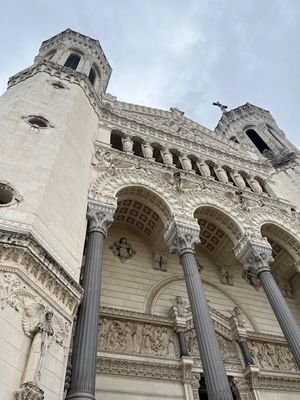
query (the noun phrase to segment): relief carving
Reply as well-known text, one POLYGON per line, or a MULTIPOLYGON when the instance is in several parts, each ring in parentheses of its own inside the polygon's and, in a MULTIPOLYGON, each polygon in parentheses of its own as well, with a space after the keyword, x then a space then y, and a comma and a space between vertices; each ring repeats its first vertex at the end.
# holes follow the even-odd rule
POLYGON ((171 302, 173 306, 171 309, 171 310, 173 309, 175 317, 177 317, 186 318, 187 314, 187 302, 183 300, 181 296, 176 296, 174 299, 170 299, 171 302))
POLYGON ((101 351, 105 351, 123 353, 131 353, 140 355, 172 358, 174 359, 178 357, 176 349, 176 340, 173 330, 167 327, 155 326, 148 324, 137 323, 137 322, 103 319, 100 330, 100 334, 98 340, 98 349, 101 351))
POLYGON ((219 269, 219 275, 221 283, 224 284, 228 285, 233 286, 233 274, 230 268, 230 267, 222 265, 219 269))
POLYGON ((242 278, 251 285, 257 290, 259 290, 261 284, 258 278, 257 277, 256 273, 255 273, 250 270, 244 270, 242 274, 242 278))
POLYGON ((154 253, 153 256, 153 267, 155 270, 166 271, 167 271, 167 267, 168 257, 167 255, 162 255, 158 253, 154 253))
POLYGON ((250 341, 252 342, 248 342, 250 352, 254 361, 256 365, 265 370, 273 370, 287 372, 298 372, 296 365, 288 348, 281 345, 277 345, 269 343, 261 343, 250 341))
MULTIPOLYGON (((223 336, 216 332, 219 345, 221 352, 222 355, 224 360, 229 359, 236 359, 237 357, 236 349, 235 348, 234 343, 223 336)), ((185 331, 185 336, 188 349, 189 352, 192 357, 199 357, 199 351, 195 331, 196 330, 192 329, 186 332, 185 331)))
POLYGON ((115 242, 111 245, 109 247, 115 256, 117 256, 123 264, 127 259, 128 259, 135 255, 137 253, 127 241, 126 237, 122 237, 118 242, 115 242))

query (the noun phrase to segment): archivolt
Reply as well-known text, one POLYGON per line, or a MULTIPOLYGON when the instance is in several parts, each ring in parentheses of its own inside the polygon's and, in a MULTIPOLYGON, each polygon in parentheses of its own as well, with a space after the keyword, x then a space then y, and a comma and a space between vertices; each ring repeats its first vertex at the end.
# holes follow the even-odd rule
MULTIPOLYGON (((144 307, 144 312, 149 314, 153 314, 155 309, 156 303, 161 293, 167 288, 175 283, 179 282, 184 281, 184 274, 177 274, 165 278, 161 280, 154 284, 148 293, 145 300, 144 307)), ((230 299, 233 303, 239 307, 245 315, 252 327, 255 332, 259 332, 259 329, 254 319, 250 313, 240 302, 237 298, 226 290, 214 283, 208 280, 202 279, 202 283, 206 285, 211 287, 220 292, 230 299)))

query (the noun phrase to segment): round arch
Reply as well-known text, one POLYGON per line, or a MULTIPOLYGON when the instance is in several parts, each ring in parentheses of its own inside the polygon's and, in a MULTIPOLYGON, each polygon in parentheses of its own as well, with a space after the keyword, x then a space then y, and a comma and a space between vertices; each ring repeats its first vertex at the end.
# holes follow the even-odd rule
MULTIPOLYGON (((294 259, 295 263, 300 263, 300 243, 299 239, 294 236, 287 228, 282 226, 276 222, 269 220, 271 221, 265 221, 260 224, 260 229, 262 236, 267 237, 267 239, 275 242, 279 245, 290 254, 290 256, 294 259)), ((299 267, 297 264, 297 269, 299 272, 299 267)))
POLYGON ((195 207, 194 212, 194 216, 199 221, 200 227, 205 225, 204 220, 208 222, 208 223, 212 223, 220 227, 223 232, 228 236, 235 246, 244 235, 244 229, 238 221, 226 210, 222 209, 222 208, 211 203, 207 203, 195 207))
MULTIPOLYGON (((153 314, 158 299, 161 293, 170 286, 174 285, 175 283, 184 282, 184 274, 177 274, 175 275, 169 276, 157 282, 152 286, 147 295, 144 304, 144 312, 148 314, 153 314)), ((255 332, 259 332, 259 329, 254 319, 251 314, 246 307, 243 306, 237 298, 225 289, 214 283, 206 279, 202 279, 202 283, 216 290, 221 293, 227 297, 237 306, 241 309, 250 323, 252 327, 255 332)))

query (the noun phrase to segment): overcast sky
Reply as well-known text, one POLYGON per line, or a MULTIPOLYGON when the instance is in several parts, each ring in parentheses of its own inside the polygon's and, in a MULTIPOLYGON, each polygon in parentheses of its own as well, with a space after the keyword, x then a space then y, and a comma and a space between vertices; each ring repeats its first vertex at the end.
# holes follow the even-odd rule
POLYGON ((69 27, 84 34, 99 40, 113 70, 108 92, 125 101, 165 109, 175 105, 183 110, 187 116, 212 129, 217 124, 221 111, 210 104, 217 99, 232 109, 248 101, 271 111, 279 126, 296 145, 300 147, 299 113, 300 93, 300 0, 84 0, 2 0, 0 19, 0 51, 1 57, 0 80, 0 92, 4 92, 9 76, 31 65, 42 41, 69 27))

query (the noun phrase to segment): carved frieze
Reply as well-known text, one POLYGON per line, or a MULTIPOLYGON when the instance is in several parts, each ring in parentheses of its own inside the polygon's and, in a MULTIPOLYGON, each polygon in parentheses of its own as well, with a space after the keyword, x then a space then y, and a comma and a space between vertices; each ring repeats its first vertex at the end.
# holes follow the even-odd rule
POLYGON ((124 321, 115 319, 111 320, 106 318, 102 320, 98 341, 98 350, 116 353, 134 354, 143 356, 160 357, 172 359, 178 358, 177 344, 175 335, 172 329, 168 327, 152 325, 129 321, 124 321))
POLYGON ((260 367, 260 369, 265 370, 269 370, 287 372, 298 372, 296 365, 289 350, 286 346, 266 342, 264 343, 262 342, 248 341, 249 348, 253 359, 256 365, 260 367))
POLYGON ((152 379, 179 381, 183 380, 182 379, 182 368, 180 364, 165 364, 167 363, 162 364, 144 361, 128 360, 116 358, 110 358, 101 356, 97 359, 97 363, 96 367, 97 373, 112 374, 127 376, 144 377, 148 377, 152 379))

